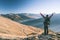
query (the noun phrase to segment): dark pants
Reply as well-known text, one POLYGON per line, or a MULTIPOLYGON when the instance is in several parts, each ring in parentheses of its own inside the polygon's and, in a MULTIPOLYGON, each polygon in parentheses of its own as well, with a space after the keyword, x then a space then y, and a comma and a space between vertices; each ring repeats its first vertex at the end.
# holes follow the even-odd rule
POLYGON ((48 25, 45 24, 44 27, 44 35, 48 35, 48 25))

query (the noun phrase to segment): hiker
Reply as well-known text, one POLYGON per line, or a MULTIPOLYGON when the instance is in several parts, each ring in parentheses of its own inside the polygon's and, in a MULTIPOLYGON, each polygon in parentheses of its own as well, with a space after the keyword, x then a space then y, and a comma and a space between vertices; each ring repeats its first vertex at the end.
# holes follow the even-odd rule
POLYGON ((46 15, 45 17, 44 15, 40 13, 41 15, 44 19, 44 35, 48 35, 48 27, 50 24, 50 19, 53 15, 53 14, 50 16, 46 15))

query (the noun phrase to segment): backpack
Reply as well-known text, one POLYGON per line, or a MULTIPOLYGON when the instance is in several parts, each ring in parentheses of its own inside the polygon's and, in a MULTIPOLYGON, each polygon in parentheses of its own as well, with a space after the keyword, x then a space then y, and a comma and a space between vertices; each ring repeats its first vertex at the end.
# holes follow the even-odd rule
POLYGON ((45 23, 49 25, 50 25, 50 18, 48 17, 46 18, 45 19, 45 23))

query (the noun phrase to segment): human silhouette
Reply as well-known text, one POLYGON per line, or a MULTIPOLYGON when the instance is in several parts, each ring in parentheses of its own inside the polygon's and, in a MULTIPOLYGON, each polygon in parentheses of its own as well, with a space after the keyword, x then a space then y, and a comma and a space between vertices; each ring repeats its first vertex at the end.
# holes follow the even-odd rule
POLYGON ((45 17, 42 13, 40 13, 41 15, 44 19, 44 24, 43 22, 44 26, 44 35, 48 35, 48 27, 50 24, 50 19, 53 15, 52 13, 51 16, 46 15, 45 17))

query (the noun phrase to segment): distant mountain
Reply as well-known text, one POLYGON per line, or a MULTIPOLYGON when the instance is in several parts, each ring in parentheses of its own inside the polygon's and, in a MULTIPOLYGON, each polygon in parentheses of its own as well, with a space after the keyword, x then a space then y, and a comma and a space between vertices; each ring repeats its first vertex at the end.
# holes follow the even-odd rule
POLYGON ((12 20, 20 20, 18 19, 22 20, 22 19, 19 15, 15 14, 2 14, 0 15, 8 18, 12 20))
POLYGON ((3 16, 15 21, 24 20, 29 19, 33 19, 26 16, 23 14, 15 14, 11 13, 9 14, 1 14, 1 16, 3 16))
POLYGON ((37 19, 41 17, 41 15, 39 14, 35 14, 29 13, 31 14, 26 13, 25 15, 30 18, 37 19))
POLYGON ((31 19, 33 18, 29 18, 28 16, 25 15, 27 14, 16 14, 19 15, 21 18, 26 19, 31 19))

